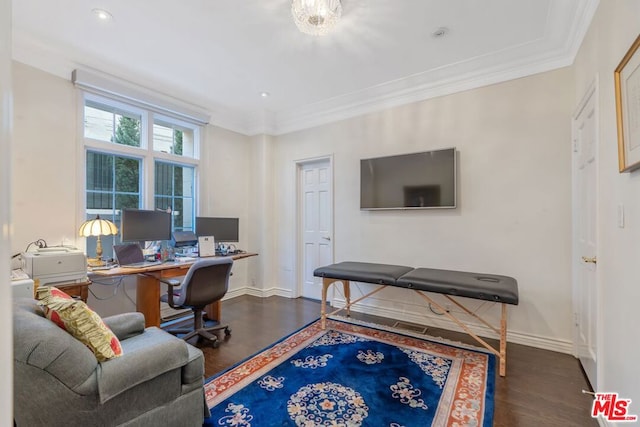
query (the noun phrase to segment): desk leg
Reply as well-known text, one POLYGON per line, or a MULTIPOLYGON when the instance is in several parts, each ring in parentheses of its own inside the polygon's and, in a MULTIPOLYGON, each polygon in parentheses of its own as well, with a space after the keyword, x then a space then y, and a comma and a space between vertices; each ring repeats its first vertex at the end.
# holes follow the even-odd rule
POLYGON ((151 276, 139 274, 137 277, 136 300, 136 310, 144 315, 146 327, 153 326, 160 327, 160 284, 158 279, 151 276))
POLYGON ((205 315, 208 320, 216 321, 216 322, 220 323, 221 321, 221 306, 220 301, 218 301, 213 303, 206 306, 205 309, 205 315))

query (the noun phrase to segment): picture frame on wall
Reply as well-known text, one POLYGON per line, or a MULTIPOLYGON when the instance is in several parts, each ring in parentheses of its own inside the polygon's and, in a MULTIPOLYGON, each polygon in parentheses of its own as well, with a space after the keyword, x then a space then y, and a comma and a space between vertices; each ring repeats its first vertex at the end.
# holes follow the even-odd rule
POLYGON ((640 40, 640 34, 629 49, 614 72, 618 142, 619 172, 629 172, 640 167, 640 40))

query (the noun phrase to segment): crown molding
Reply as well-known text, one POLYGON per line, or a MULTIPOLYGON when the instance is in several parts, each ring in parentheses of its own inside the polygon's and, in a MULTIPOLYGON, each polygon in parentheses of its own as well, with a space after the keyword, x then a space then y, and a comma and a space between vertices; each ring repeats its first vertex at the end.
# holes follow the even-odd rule
MULTIPOLYGON (((586 0, 575 2, 550 2, 546 32, 540 39, 525 44, 428 71, 316 103, 284 111, 256 111, 248 112, 234 111, 219 105, 207 105, 200 100, 200 104, 205 106, 211 114, 210 124, 249 136, 264 134, 276 136, 409 104, 558 69, 572 65, 599 4, 599 0, 586 0), (568 25, 561 17, 572 16, 574 20, 568 25)), ((39 41, 17 32, 13 40, 13 59, 69 80, 74 69, 87 66, 73 61, 39 41)))
POLYGON ((535 41, 488 55, 478 57, 462 62, 335 98, 294 110, 279 112, 272 124, 272 135, 278 135, 293 132, 383 110, 507 81, 553 70, 572 65, 599 4, 599 0, 588 0, 577 4, 578 10, 568 12, 559 10, 568 5, 561 2, 551 2, 548 17, 548 26, 545 37, 535 41), (568 27, 565 23, 553 21, 553 17, 567 16, 574 16, 574 20, 568 27), (554 50, 552 38, 562 38, 566 41, 554 50), (524 61, 518 51, 524 49, 530 52, 524 61))

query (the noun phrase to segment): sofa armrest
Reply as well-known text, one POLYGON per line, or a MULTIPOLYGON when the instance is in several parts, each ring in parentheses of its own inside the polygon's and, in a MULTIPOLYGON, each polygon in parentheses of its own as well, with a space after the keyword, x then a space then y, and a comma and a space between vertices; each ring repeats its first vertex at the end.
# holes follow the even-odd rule
POLYGON ((136 386, 172 370, 180 368, 189 362, 189 351, 186 342, 156 327, 148 327, 143 333, 122 341, 123 351, 122 356, 100 363, 96 369, 100 402, 103 403, 136 386))
POLYGON ((121 341, 144 332, 145 328, 145 323, 144 314, 137 312, 131 312, 111 316, 103 318, 104 323, 107 325, 116 336, 121 341))

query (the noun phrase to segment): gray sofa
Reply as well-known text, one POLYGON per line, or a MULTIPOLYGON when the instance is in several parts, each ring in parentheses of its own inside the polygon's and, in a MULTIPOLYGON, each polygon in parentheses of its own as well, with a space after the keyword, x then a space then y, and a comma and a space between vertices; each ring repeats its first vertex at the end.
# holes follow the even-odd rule
POLYGON ((18 427, 53 426, 201 426, 208 411, 204 398, 204 357, 200 350, 158 328, 144 328, 144 319, 141 313, 129 313, 103 318, 121 342, 123 356, 99 363, 92 352, 79 341, 46 318, 34 299, 14 299, 13 308, 14 355, 14 418, 18 427))

